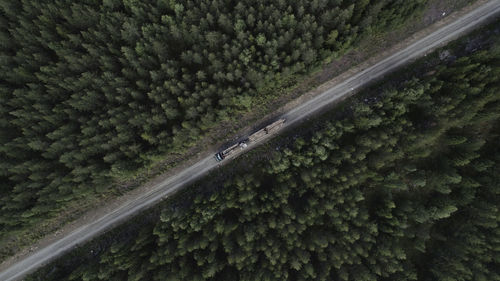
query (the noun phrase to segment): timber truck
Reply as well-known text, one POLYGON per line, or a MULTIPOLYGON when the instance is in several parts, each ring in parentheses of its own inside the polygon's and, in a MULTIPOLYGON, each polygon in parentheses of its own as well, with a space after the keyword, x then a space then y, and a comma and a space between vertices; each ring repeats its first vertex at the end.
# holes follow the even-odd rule
POLYGON ((229 156, 233 154, 240 148, 240 150, 244 149, 250 144, 256 143, 267 136, 276 132, 281 128, 286 120, 283 118, 272 123, 257 131, 250 135, 247 139, 234 144, 227 148, 215 154, 215 159, 219 162, 229 156))

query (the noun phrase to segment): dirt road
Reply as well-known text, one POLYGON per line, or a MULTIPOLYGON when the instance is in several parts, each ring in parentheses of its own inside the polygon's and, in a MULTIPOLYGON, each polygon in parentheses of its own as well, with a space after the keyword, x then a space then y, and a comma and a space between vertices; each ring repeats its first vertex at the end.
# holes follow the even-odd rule
MULTIPOLYGON (((290 126, 307 118, 347 96, 357 89, 376 79, 381 77, 394 70, 400 66, 461 35, 475 27, 479 24, 500 14, 500 0, 493 0, 483 5, 407 47, 358 73, 293 109, 283 115, 287 120, 284 127, 290 126)), ((142 194, 118 207, 111 212, 90 223, 80 227, 64 237, 37 251, 7 268, 0 275, 0 280, 5 281, 17 280, 54 259, 59 255, 88 240, 137 213, 137 212, 155 204, 163 198, 167 197, 184 186, 190 183, 218 165, 213 156, 215 152, 210 152, 199 162, 156 185, 147 192, 142 194)), ((223 160, 226 164, 229 159, 223 160)), ((246 150, 251 149, 250 145, 246 150)))

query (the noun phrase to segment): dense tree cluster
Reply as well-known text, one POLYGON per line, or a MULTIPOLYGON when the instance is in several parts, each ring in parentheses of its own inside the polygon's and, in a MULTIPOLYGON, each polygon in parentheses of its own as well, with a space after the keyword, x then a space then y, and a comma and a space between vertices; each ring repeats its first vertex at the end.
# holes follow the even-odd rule
POLYGON ((287 1, 253 0, 238 1, 224 0, 203 1, 199 0, 178 1, 172 0, 138 1, 109 0, 59 1, 0 0, 0 228, 2 233, 34 223, 50 212, 59 212, 64 203, 98 191, 113 176, 124 175, 144 165, 156 155, 192 144, 216 122, 229 119, 238 112, 249 109, 264 87, 279 86, 284 77, 303 72, 327 58, 344 52, 362 35, 373 29, 398 24, 425 4, 425 0, 406 1, 390 0, 287 1))
POLYGON ((197 195, 192 206, 181 208, 164 207, 159 221, 143 228, 135 237, 116 242, 99 256, 65 274, 52 273, 43 279, 72 280, 353 280, 500 280, 500 195, 499 184, 500 142, 500 47, 493 48, 458 58, 447 64, 438 65, 424 76, 408 80, 400 87, 385 85, 378 87, 379 93, 359 98, 345 109, 350 115, 346 118, 325 122, 318 131, 298 138, 290 145, 273 154, 272 159, 239 172, 224 183, 222 189, 207 196, 197 195))

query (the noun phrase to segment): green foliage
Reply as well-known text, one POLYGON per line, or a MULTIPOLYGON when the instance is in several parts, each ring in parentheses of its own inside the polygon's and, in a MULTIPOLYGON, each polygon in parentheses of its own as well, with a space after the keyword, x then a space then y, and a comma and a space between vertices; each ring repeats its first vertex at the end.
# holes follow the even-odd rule
POLYGON ((399 22, 423 5, 425 1, 412 1, 411 5, 396 0, 372 1, 218 1, 101 1, 20 1, 0 0, 0 7, 0 174, 0 235, 36 224, 35 218, 44 218, 62 211, 68 202, 101 191, 114 178, 128 177, 160 154, 192 146, 218 121, 231 119, 236 114, 252 109, 255 101, 262 100, 260 89, 269 85, 278 86, 293 74, 305 73, 331 55, 345 52, 356 39, 368 33, 361 25, 386 25, 391 22, 399 22), (362 21, 367 16, 371 22, 362 21))
POLYGON ((249 169, 242 168, 214 192, 208 195, 196 195, 191 205, 180 208, 164 206, 159 220, 129 243, 117 241, 99 257, 98 262, 79 265, 71 274, 71 280, 134 280, 135 276, 147 276, 150 280, 500 280, 500 227, 500 194, 498 189, 500 154, 500 102, 498 76, 500 68, 498 55, 478 52, 447 64, 443 63, 433 76, 414 77, 396 88, 386 84, 376 87, 379 93, 349 101, 345 118, 324 121, 318 130, 312 130, 249 169))

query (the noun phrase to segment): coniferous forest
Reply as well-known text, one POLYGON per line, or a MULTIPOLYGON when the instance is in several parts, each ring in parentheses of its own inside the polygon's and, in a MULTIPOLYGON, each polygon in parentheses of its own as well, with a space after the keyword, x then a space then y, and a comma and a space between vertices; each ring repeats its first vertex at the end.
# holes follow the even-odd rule
MULTIPOLYGON (((338 114, 332 113, 300 133, 290 133, 267 146, 275 152, 248 164, 241 160, 230 176, 211 187, 212 192, 196 192, 191 203, 164 203, 156 221, 144 222, 137 229, 117 239, 108 247, 98 249, 84 262, 65 264, 65 259, 55 266, 44 269, 43 280, 358 280, 500 280, 500 116, 500 28, 498 20, 490 30, 466 40, 453 48, 433 54, 391 77, 391 81, 380 83, 345 102, 338 114)), ((202 190, 212 183, 208 181, 198 183, 202 190)), ((34 274, 31 280, 41 280, 34 274)))
POLYGON ((254 102, 268 97, 263 94, 266 87, 279 87, 288 77, 307 72, 313 67, 348 50, 362 37, 374 31, 398 25, 422 9, 427 0, 336 0, 293 1, 247 0, 242 1, 220 0, 207 1, 193 0, 182 1, 168 0, 142 1, 123 0, 41 1, 19 0, 0 0, 0 237, 23 228, 34 227, 44 218, 62 212, 67 203, 105 190, 111 181, 147 165, 153 157, 192 145, 215 124, 249 110, 254 102))

